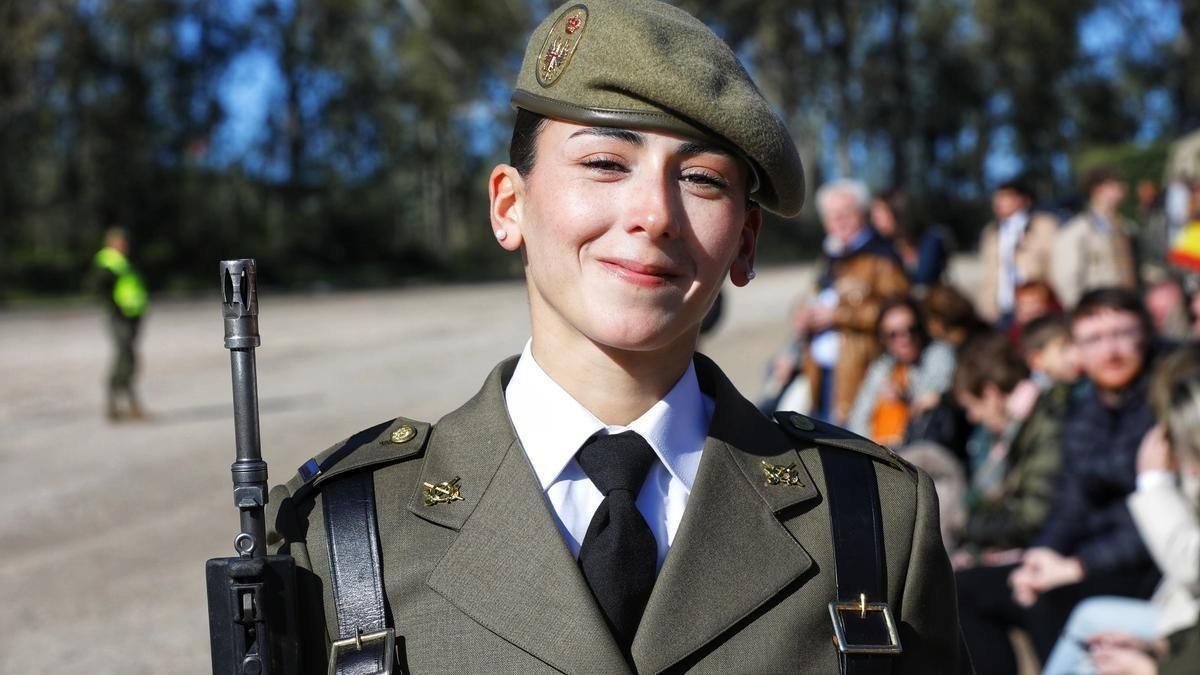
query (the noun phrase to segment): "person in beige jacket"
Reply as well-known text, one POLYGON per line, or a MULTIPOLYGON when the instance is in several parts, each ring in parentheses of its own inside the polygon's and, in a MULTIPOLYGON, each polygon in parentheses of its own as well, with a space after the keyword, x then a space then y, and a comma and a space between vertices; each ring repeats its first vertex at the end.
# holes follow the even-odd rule
POLYGON ((1128 235, 1128 225, 1116 210, 1126 194, 1126 187, 1117 171, 1109 166, 1090 171, 1084 181, 1088 202, 1087 209, 1067 222, 1054 240, 1053 251, 1054 264, 1051 270, 1050 280, 1064 307, 1072 307, 1087 290, 1100 287, 1136 287, 1137 280, 1132 243, 1128 235))
POLYGON ((1023 181, 1015 179, 1001 184, 993 194, 992 206, 995 219, 984 228, 980 242, 981 276, 976 304, 981 317, 992 323, 1007 323, 1013 311, 1015 288, 1024 282, 1039 279, 1049 279, 1058 223, 1052 215, 1032 210, 1033 196, 1031 188, 1023 181))

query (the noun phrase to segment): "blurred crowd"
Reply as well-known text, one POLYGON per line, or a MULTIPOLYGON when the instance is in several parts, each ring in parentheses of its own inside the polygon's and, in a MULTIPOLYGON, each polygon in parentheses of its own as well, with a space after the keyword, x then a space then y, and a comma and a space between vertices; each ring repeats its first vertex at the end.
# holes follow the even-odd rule
POLYGON ((1039 210, 1033 190, 1019 178, 1001 184, 992 195, 993 220, 981 230, 979 278, 966 289, 949 281, 951 242, 945 229, 920 223, 908 197, 897 189, 873 198, 864 184, 848 179, 821 186, 815 200, 825 231, 821 269, 814 288, 790 309, 794 337, 769 365, 761 404, 764 410, 800 410, 870 437, 932 474, 938 488, 944 541, 955 569, 962 627, 978 673, 1018 673, 1019 654, 1033 652, 1045 673, 1194 673, 1200 660, 1200 522, 1200 279, 1190 267, 1200 260, 1200 246, 1188 247, 1193 225, 1200 243, 1200 196, 1181 181, 1164 189, 1139 183, 1129 218, 1121 212, 1128 187, 1112 168, 1098 168, 1086 175, 1077 214, 1039 210))

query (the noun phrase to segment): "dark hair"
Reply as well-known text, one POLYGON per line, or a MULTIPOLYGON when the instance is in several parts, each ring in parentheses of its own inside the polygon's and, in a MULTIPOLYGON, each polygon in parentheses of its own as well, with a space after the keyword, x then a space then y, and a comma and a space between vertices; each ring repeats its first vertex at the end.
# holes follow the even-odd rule
POLYGON ((1082 185, 1084 194, 1090 196, 1093 191, 1102 184, 1112 181, 1121 181, 1122 177, 1120 172, 1116 167, 1104 165, 1090 169, 1083 177, 1082 185))
POLYGON ((912 244, 918 240, 921 234, 920 224, 917 219, 912 198, 903 188, 893 187, 876 198, 887 207, 896 223, 895 239, 912 244))
POLYGON ((914 336, 921 350, 928 344, 929 340, 923 312, 918 302, 909 295, 891 297, 882 304, 878 313, 875 324, 875 334, 882 339, 884 317, 890 312, 896 309, 905 308, 911 312, 914 323, 914 336))
POLYGON ((1133 289, 1114 287, 1104 287, 1087 291, 1080 299, 1071 315, 1071 326, 1073 327, 1082 319, 1091 317, 1106 310, 1132 313, 1137 317, 1142 328, 1144 345, 1148 346, 1154 332, 1154 324, 1139 294, 1133 289))
POLYGON ((1039 351, 1058 339, 1070 340, 1070 327, 1065 317, 1059 314, 1052 314, 1036 318, 1031 321, 1022 329, 1020 340, 1022 351, 1027 355, 1031 352, 1039 351))
POLYGON ((939 284, 928 288, 923 303, 926 316, 940 321, 947 330, 958 328, 963 330, 968 336, 986 329, 986 324, 979 317, 972 302, 955 287, 948 284, 939 284))
POLYGON ((1015 176, 1002 182, 996 187, 995 192, 1006 191, 1012 191, 1032 201, 1035 197, 1033 189, 1029 180, 1023 176, 1015 176))
POLYGON ((509 164, 515 168, 522 177, 527 176, 533 169, 536 158, 535 150, 537 138, 546 120, 544 116, 518 107, 514 122, 512 135, 509 148, 509 164))
POLYGON ((1028 367, 1016 352, 1007 336, 994 332, 978 334, 969 340, 961 351, 953 379, 952 391, 966 393, 976 397, 981 396, 987 384, 992 384, 1005 394, 1011 393, 1021 381, 1029 375, 1028 367))

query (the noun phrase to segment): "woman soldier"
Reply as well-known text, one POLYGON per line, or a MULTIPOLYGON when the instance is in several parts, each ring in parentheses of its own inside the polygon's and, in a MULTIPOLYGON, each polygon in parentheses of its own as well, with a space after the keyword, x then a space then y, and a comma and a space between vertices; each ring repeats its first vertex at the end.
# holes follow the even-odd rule
POLYGON ((729 48, 704 25, 683 11, 653 0, 590 0, 564 6, 545 19, 530 40, 513 97, 517 113, 509 163, 494 168, 489 183, 491 226, 501 247, 523 256, 533 333, 522 354, 498 365, 472 400, 433 425, 401 418, 361 432, 309 461, 292 481, 271 492, 272 548, 294 556, 300 568, 299 620, 308 671, 370 672, 397 661, 406 672, 654 672, 693 669, 706 672, 876 672, 968 672, 960 638, 950 569, 940 540, 932 482, 876 445, 797 414, 770 421, 738 393, 715 364, 695 352, 699 327, 726 276, 738 287, 751 282, 762 208, 792 216, 803 203, 803 173, 794 143, 729 48))

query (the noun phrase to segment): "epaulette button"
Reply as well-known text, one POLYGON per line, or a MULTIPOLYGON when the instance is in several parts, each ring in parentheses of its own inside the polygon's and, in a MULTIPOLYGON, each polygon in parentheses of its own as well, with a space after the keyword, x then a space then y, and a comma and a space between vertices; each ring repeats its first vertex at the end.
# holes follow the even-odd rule
POLYGON ((789 418, 789 423, 795 428, 801 431, 810 432, 814 430, 815 426, 812 420, 802 414, 794 413, 789 418))
POLYGON ((390 437, 391 442, 397 444, 403 444, 413 439, 417 433, 415 428, 407 424, 401 426, 394 431, 392 433, 390 437))

